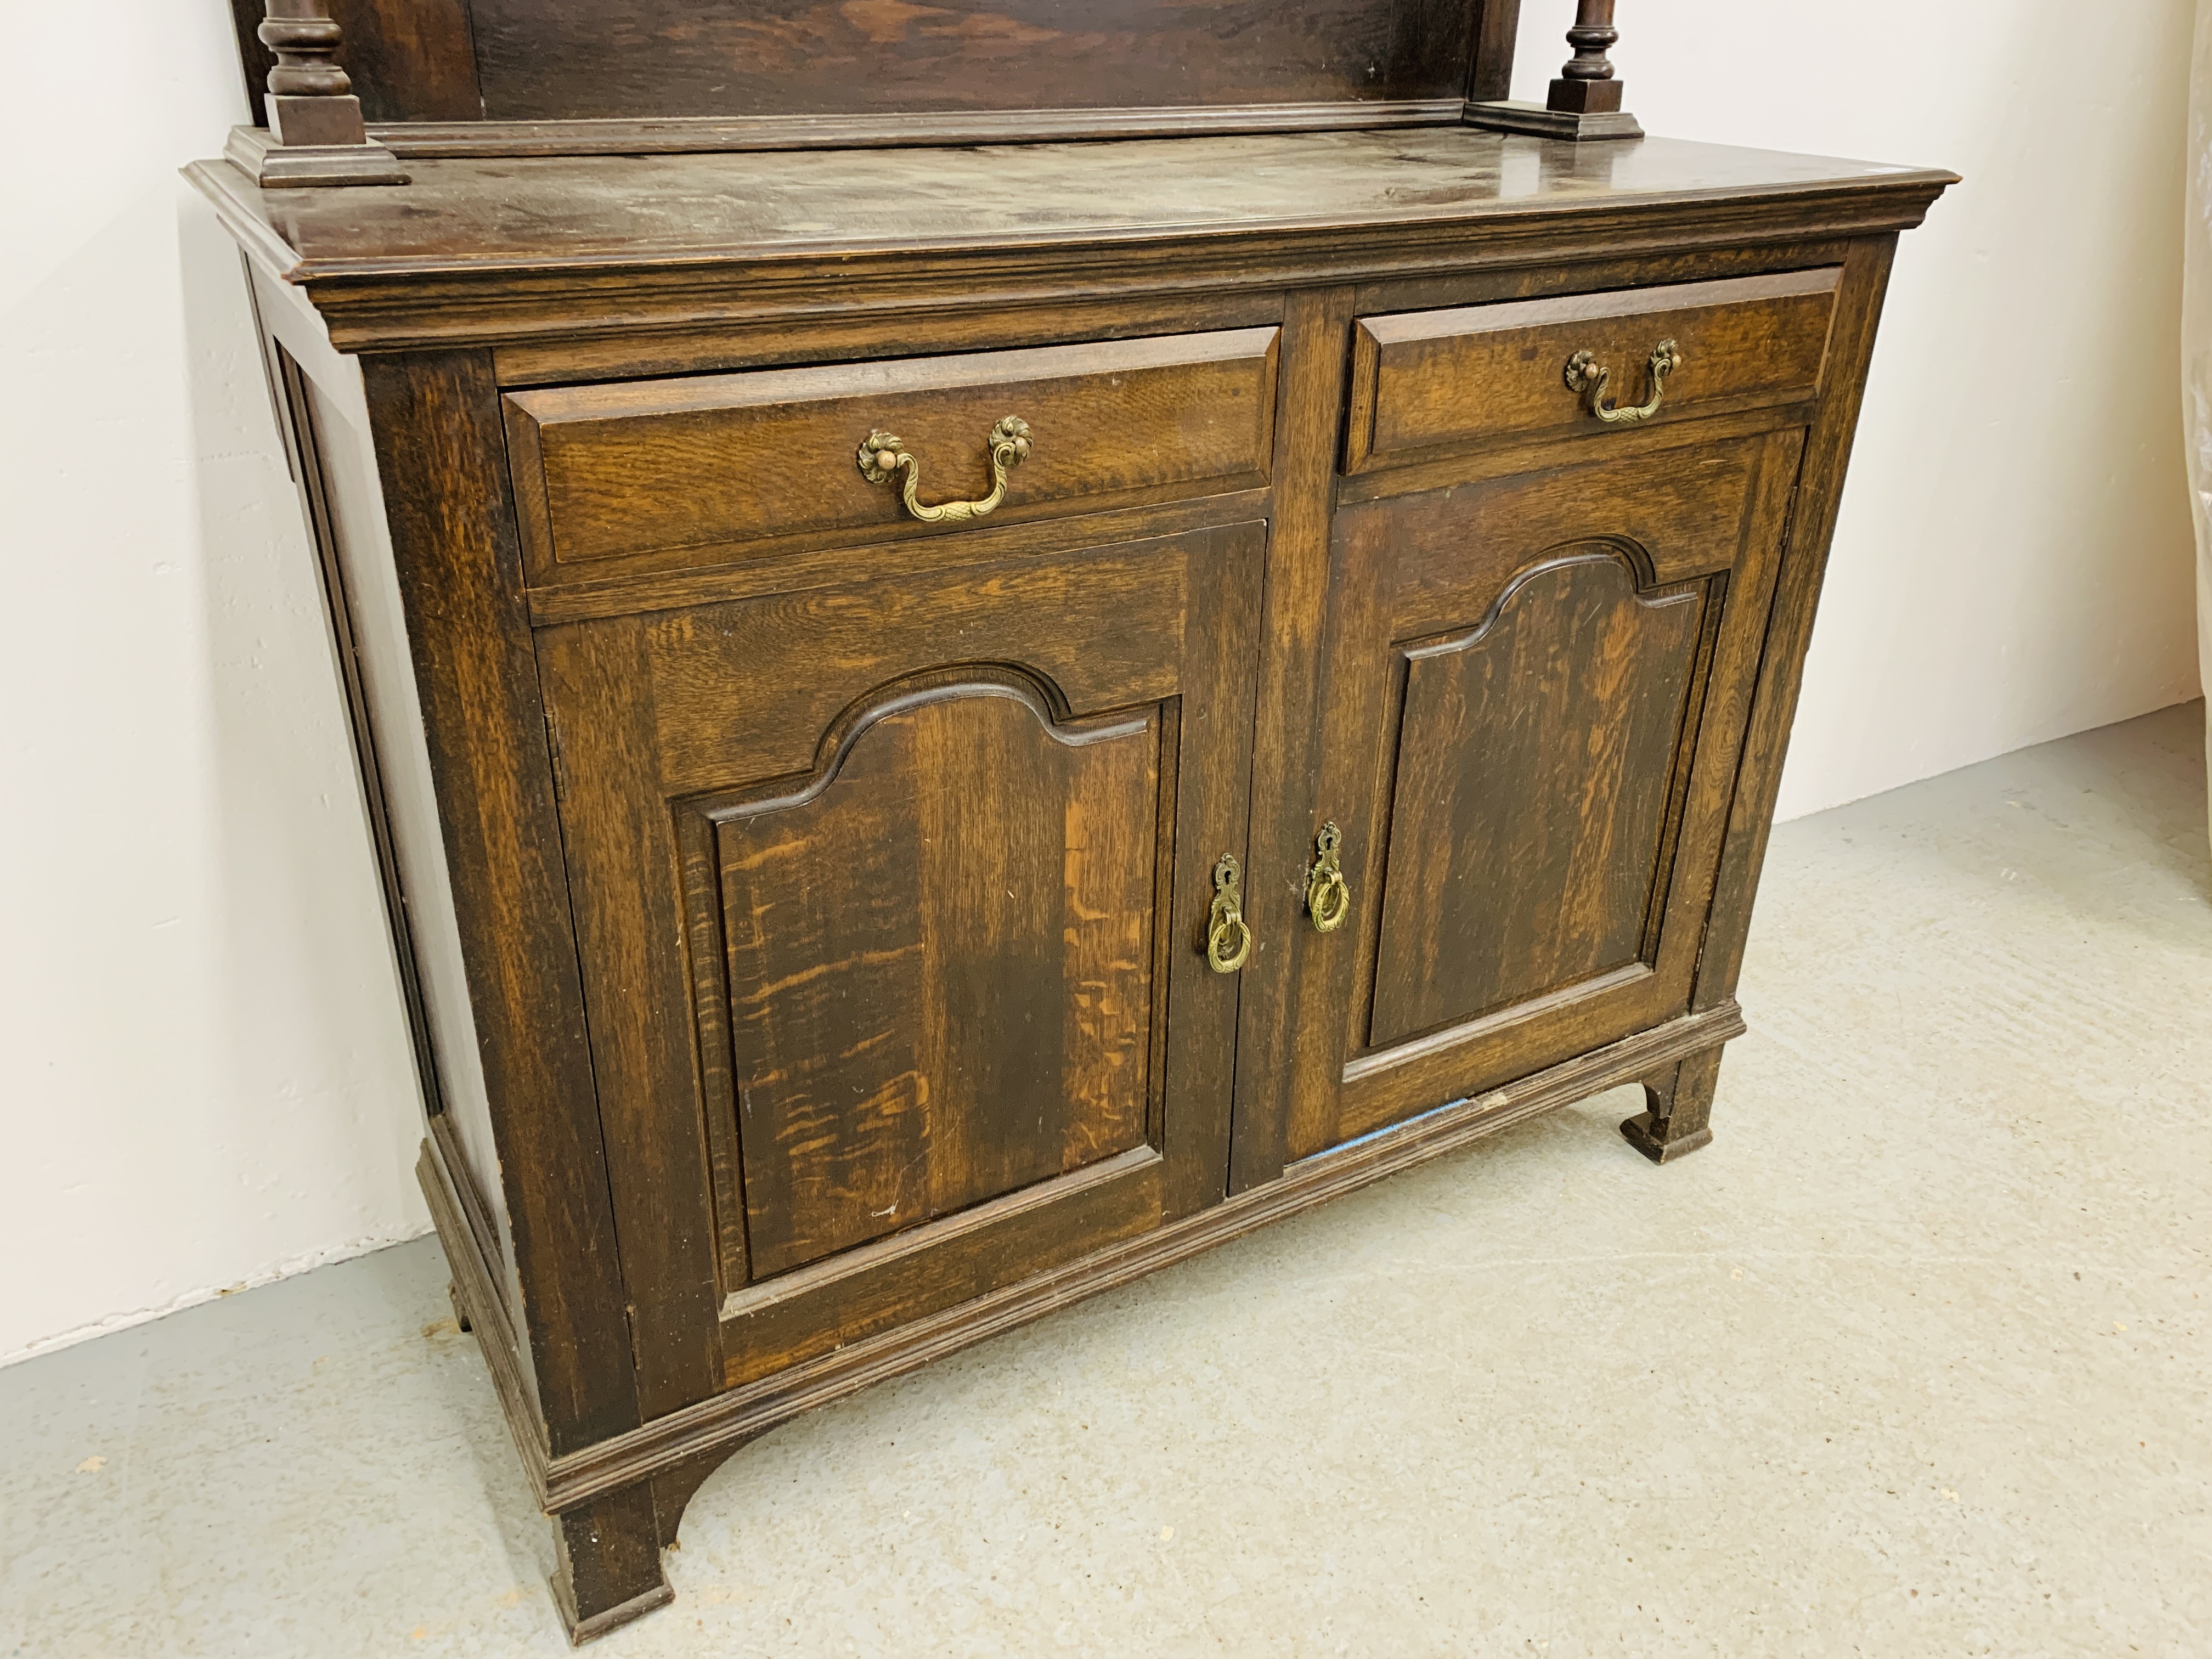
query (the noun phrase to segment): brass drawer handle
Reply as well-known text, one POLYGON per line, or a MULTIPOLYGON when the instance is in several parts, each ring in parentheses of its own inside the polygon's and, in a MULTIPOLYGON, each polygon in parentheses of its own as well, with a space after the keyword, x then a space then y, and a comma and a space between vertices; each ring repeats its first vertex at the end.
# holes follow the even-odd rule
POLYGON ((1212 869, 1214 892, 1210 912, 1206 951, 1210 968, 1218 974, 1232 974, 1243 967, 1253 948, 1253 935, 1241 912, 1241 866, 1233 854, 1224 854, 1212 869))
POLYGON ((1340 857, 1341 831, 1333 820, 1325 823, 1316 840, 1317 856, 1310 869, 1306 894, 1306 906, 1315 931, 1324 933, 1338 929, 1348 916, 1351 903, 1348 884, 1341 870, 1340 857))
POLYGON ((998 421, 988 438, 994 483, 990 493, 981 499, 926 505, 919 501, 919 461, 896 435, 874 430, 858 449, 859 468, 870 483, 881 483, 903 470, 902 499, 908 514, 923 523, 960 522, 979 519, 991 513, 1004 501, 1007 489, 1007 471, 1029 455, 1031 444, 1028 422, 1011 415, 998 421))
POLYGON ((1676 342, 1671 339, 1658 343, 1648 361, 1651 390, 1649 402, 1640 406, 1608 406, 1605 400, 1611 370, 1597 363, 1594 354, 1589 350, 1577 351, 1568 360, 1564 378, 1569 391, 1589 397, 1590 412, 1607 423, 1635 423, 1652 418, 1661 410, 1668 377, 1686 361, 1676 342))

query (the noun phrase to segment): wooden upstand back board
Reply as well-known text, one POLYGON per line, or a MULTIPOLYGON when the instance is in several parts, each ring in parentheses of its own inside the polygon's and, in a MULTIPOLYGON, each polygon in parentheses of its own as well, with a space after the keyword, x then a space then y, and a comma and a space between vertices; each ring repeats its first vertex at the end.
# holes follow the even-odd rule
POLYGON ((668 1600, 659 1559, 697 1482, 733 1449, 797 1413, 1551 1107, 1640 1081, 1650 1106, 1626 1131, 1655 1160, 1702 1146, 1795 697, 1892 252, 1949 175, 1650 139, 1577 145, 1449 125, 1025 145, 405 159, 404 186, 260 189, 229 161, 191 169, 245 249, 326 584, 419 1050, 430 1127, 421 1168, 456 1284, 562 1553, 557 1592, 580 1639, 668 1600))

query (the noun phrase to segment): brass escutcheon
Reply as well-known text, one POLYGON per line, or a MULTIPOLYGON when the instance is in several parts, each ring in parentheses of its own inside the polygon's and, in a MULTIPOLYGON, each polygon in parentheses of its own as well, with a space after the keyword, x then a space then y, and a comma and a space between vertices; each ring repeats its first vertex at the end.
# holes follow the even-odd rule
POLYGON ((1639 406, 1610 406, 1605 401, 1611 370, 1597 363, 1594 353, 1587 350, 1577 351, 1568 360, 1564 380, 1569 391, 1588 397, 1590 412, 1607 423, 1636 423, 1650 419, 1661 411, 1668 378, 1686 361, 1675 341, 1668 338, 1654 348, 1649 362, 1651 392, 1648 403, 1639 406))
POLYGON ((1031 449, 1030 428, 1023 419, 1010 415, 995 422, 987 439, 994 485, 988 495, 975 501, 957 500, 927 506, 919 500, 919 461, 895 434, 873 430, 856 452, 859 468, 870 483, 881 483, 903 471, 902 499, 911 517, 924 523, 957 523, 985 517, 1003 502, 1008 488, 1007 471, 1027 457, 1031 449))
POLYGON ((1341 831, 1334 821, 1326 822, 1316 839, 1316 858, 1310 868, 1305 904, 1316 932, 1325 933, 1340 928, 1348 915, 1351 902, 1347 882, 1341 870, 1340 857, 1341 831))
POLYGON ((1253 948, 1253 936, 1241 913, 1241 866, 1233 854, 1224 853, 1212 869, 1213 892, 1205 951, 1210 968, 1218 974, 1233 974, 1244 965, 1253 948))

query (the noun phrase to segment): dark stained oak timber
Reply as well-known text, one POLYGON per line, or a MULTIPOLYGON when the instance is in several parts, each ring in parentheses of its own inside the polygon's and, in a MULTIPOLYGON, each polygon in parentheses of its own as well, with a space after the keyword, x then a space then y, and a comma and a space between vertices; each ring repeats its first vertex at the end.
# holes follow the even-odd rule
POLYGON ((1333 1011, 1315 1008, 1305 991, 1315 977, 1302 970, 1304 956, 1322 941, 1301 926, 1303 872, 1322 814, 1331 811, 1316 712, 1321 695, 1319 653, 1334 590, 1329 548, 1334 452, 1340 440, 1344 335, 1352 314, 1352 295, 1339 290, 1295 295, 1286 317, 1285 414, 1277 425, 1276 493, 1258 678, 1258 728, 1269 738, 1255 745, 1254 767, 1255 849, 1273 878, 1250 883, 1249 910, 1255 933, 1255 957, 1242 973, 1250 992, 1239 1012, 1237 1095, 1229 1174, 1229 1189, 1237 1193, 1279 1178, 1285 1164, 1283 1091, 1290 1073, 1283 1057, 1330 1031, 1333 1011))
MULTIPOLYGON (((433 1002, 436 1062, 490 1096, 433 1118, 419 1174, 532 1490, 555 1520, 559 1606, 579 1641, 661 1606, 684 1504, 723 1457, 791 1417, 1551 1108, 1634 1082, 1648 1104, 1622 1133, 1660 1163, 1705 1146, 1760 860, 1890 258, 1949 175, 1650 140, 1583 146, 1449 126, 990 147, 419 161, 404 191, 258 190, 225 163, 192 170, 248 252, 287 386, 318 546, 342 552, 332 623, 377 673, 346 677, 365 758, 401 757, 435 804, 379 836, 400 946, 428 904, 468 996, 433 1002), (916 456, 915 503, 860 465, 872 434, 916 456), (336 477, 345 423, 372 434, 378 479, 336 477), (1010 416, 1028 426, 998 493, 987 435, 1010 416)), ((701 27, 776 115, 726 107, 668 24, 675 0, 467 6, 486 108, 616 108, 674 122, 881 118, 887 143, 930 65, 976 68, 984 93, 931 84, 948 118, 1033 117, 1073 47, 1066 8, 717 8, 701 27), (602 85, 580 78, 582 42, 629 29, 602 85), (648 107, 641 64, 677 74, 648 107)), ((1330 3, 1304 13, 1261 3, 1176 94, 1196 108, 1270 84, 1326 100, 1373 62, 1377 107, 1424 89, 1433 50, 1454 92, 1498 91, 1515 5, 1330 3), (1321 88, 1281 33, 1297 15, 1330 52, 1385 15, 1429 21, 1321 88)), ((1194 27, 1179 0, 1099 8, 1098 97, 1176 93, 1175 58, 1114 36, 1133 18, 1194 27)), ((386 63, 451 12, 366 0, 386 63)))
POLYGON ((1640 125, 1622 110, 1623 88, 1606 52, 1620 38, 1613 23, 1616 0, 1577 0, 1576 21, 1565 35, 1575 54, 1551 84, 1543 106, 1508 101, 1509 87, 1497 77, 1477 75, 1466 113, 1469 122, 1496 131, 1519 132, 1576 142, 1605 139, 1633 139, 1644 136, 1640 125))
POLYGON ((1580 114, 1618 112, 1621 107, 1622 88, 1606 52, 1620 39, 1613 24, 1617 0, 1577 0, 1577 20, 1566 33, 1575 54, 1551 84, 1546 105, 1549 110, 1580 114))
POLYGON ((1638 404, 1649 392, 1649 360, 1662 342, 1675 343, 1679 362, 1666 381, 1656 422, 1811 399, 1818 392, 1839 273, 1830 267, 1772 276, 1363 319, 1356 335, 1345 471, 1354 473, 1492 438, 1581 437, 1602 441, 1620 434, 1589 416, 1589 395, 1570 388, 1562 369, 1583 350, 1611 371, 1606 399, 1615 405, 1638 404))
MULTIPOLYGON (((343 56, 376 139, 404 155, 631 155, 671 150, 1010 142, 1456 121, 1470 91, 1510 76, 1518 0, 953 0, 923 7, 883 0, 303 0, 326 9, 345 40, 343 56)), ((256 100, 273 61, 260 33, 259 0, 233 0, 243 67, 256 100)))
POLYGON ((1261 526, 1250 524, 738 602, 551 628, 538 636, 547 719, 556 738, 563 822, 604 1115, 645 1173, 623 1255, 653 1249, 646 1329, 726 1354, 730 1370, 757 1376, 1218 1200, 1224 1181, 1237 981, 1208 972, 1198 951, 1219 854, 1243 856, 1261 526), (841 1264, 763 1299, 794 1268, 841 1264), (1078 1178, 1143 1148, 1109 1183, 1078 1178), (912 1231, 889 1255, 857 1248, 912 1231))
POLYGON ((725 562, 754 541, 836 532, 937 534, 907 514, 896 489, 867 480, 852 458, 860 442, 878 429, 893 432, 918 459, 922 499, 980 498, 990 489, 988 436, 999 417, 1016 415, 1030 425, 1036 464, 1018 465, 994 523, 1164 495, 1209 493, 1266 483, 1272 437, 1276 330, 1252 329, 1011 352, 523 392, 507 401, 533 581, 725 562))
POLYGON ((1194 106, 946 110, 921 113, 759 116, 750 115, 517 121, 468 120, 386 123, 370 127, 370 137, 398 155, 408 158, 602 156, 963 146, 1429 126, 1458 121, 1466 106, 1455 98, 1194 106))
POLYGON ((1639 594, 1634 569, 1610 550, 1572 553, 1519 574, 1476 629, 1408 647, 1369 1042, 1380 1048, 1641 961, 1706 596, 1694 586, 1639 594))
POLYGON ((1451 128, 1405 132, 1336 132, 955 150, 410 162, 415 181, 403 191, 259 191, 234 168, 200 163, 187 170, 243 244, 274 275, 306 288, 343 349, 530 339, 616 324, 662 328, 739 316, 762 325, 836 313, 857 325, 883 305, 1002 315, 1010 304, 1370 280, 1384 276, 1882 233, 1916 224, 1951 174, 1660 140, 1590 149, 1451 128))
POLYGON ((1161 720, 1150 714, 1066 726, 1018 682, 973 680, 921 690, 872 708, 838 743, 826 770, 791 792, 735 805, 714 825, 736 1047, 746 1058, 737 1085, 751 1277, 762 1279, 1137 1148, 1146 1137, 1161 720))
POLYGON ((931 6, 815 0, 696 7, 675 0, 472 0, 486 116, 497 120, 750 113, 799 114, 1182 104, 1195 106, 1449 96, 1462 90, 1468 46, 1466 0, 1248 0, 1227 10, 1213 0, 943 0, 931 6))
POLYGON ((252 33, 268 59, 265 96, 250 97, 265 116, 265 126, 234 129, 225 154, 264 188, 301 188, 362 185, 404 185, 408 178, 392 153, 368 137, 362 105, 340 59, 345 35, 341 23, 331 16, 331 0, 263 0, 266 15, 252 33))
POLYGON ((1281 1129, 1287 1158, 1309 1156, 1349 1139, 1667 1018, 1689 1006, 1740 744, 1744 690, 1757 662, 1802 444, 1794 429, 1701 446, 1686 426, 1679 446, 1613 463, 1599 447, 1567 451, 1577 463, 1340 508, 1321 727, 1332 777, 1327 813, 1340 824, 1354 908, 1347 924, 1307 950, 1335 1035, 1293 1056, 1281 1129))
POLYGON ((1499 100, 1510 98, 1522 0, 1475 0, 1474 29, 1467 99, 1475 102, 1499 100))
MULTIPOLYGON (((1667 1073, 1679 1058, 1743 1035, 1740 1010, 1728 1005, 1668 1024, 1496 1091, 1457 1102, 1355 1144, 1298 1162, 1279 1179, 1153 1231, 882 1336, 855 1343, 774 1376, 737 1386, 716 1398, 575 1455, 550 1461, 525 1452, 525 1472, 539 1504, 551 1512, 575 1507, 666 1470, 687 1475, 703 1460, 718 1462, 766 1431, 798 1415, 1215 1247, 1528 1120, 1625 1083, 1667 1073)), ((461 1261, 465 1242, 447 1234, 441 1219, 441 1243, 461 1261)), ((465 1268, 455 1285, 465 1303, 473 1281, 465 1268)), ((530 1431, 530 1419, 509 1417, 519 1439, 530 1431)), ((434 1182, 434 1164, 425 1157, 423 1178, 434 1182)), ((663 1540, 673 1540, 673 1527, 664 1518, 663 1540)), ((434 1217, 452 1212, 433 1200, 434 1217)))
MULTIPOLYGON (((331 0, 329 14, 342 29, 342 58, 367 122, 479 121, 483 113, 466 0, 331 0)), ((259 35, 265 0, 231 0, 252 106, 258 114, 261 92, 276 60, 259 35)))
POLYGON ((1589 158, 1571 146, 1448 128, 1401 132, 1345 131, 954 149, 422 161, 404 193, 271 198, 234 179, 199 175, 203 189, 228 194, 240 219, 266 227, 252 250, 283 261, 279 273, 310 284, 326 277, 604 266, 649 280, 650 266, 738 255, 865 253, 874 248, 1031 247, 1149 236, 1180 241, 1223 234, 1296 228, 1485 222, 1541 213, 1549 219, 1727 199, 1742 217, 1744 191, 1758 191, 1771 215, 1791 199, 1839 192, 1864 202, 1895 192, 1923 206, 1953 175, 1926 170, 1655 138, 1589 158))
POLYGON ((1648 1104, 1646 1111, 1622 1123, 1621 1131, 1629 1142, 1654 1163, 1663 1164, 1705 1146, 1713 1139, 1709 1121, 1723 1050, 1716 1047, 1696 1053, 1643 1081, 1648 1104))
POLYGON ((414 660, 480 1048, 499 1142, 534 1376, 551 1446, 556 1455, 640 1421, 596 1091, 591 1070, 553 789, 501 455, 497 403, 484 353, 452 353, 369 361, 362 368, 368 410, 376 426, 385 511, 414 660))

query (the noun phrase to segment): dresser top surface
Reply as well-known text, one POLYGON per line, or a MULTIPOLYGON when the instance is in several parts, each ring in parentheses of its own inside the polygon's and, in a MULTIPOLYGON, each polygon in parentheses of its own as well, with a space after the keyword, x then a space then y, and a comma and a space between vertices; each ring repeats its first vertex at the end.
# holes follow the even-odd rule
POLYGON ((294 280, 460 270, 576 270, 927 249, 981 249, 1479 220, 1692 202, 1905 189, 1932 196, 1948 173, 1656 138, 1582 144, 1444 127, 935 149, 814 150, 569 158, 410 159, 407 186, 259 190, 228 163, 197 163, 191 173, 264 260, 294 280))

